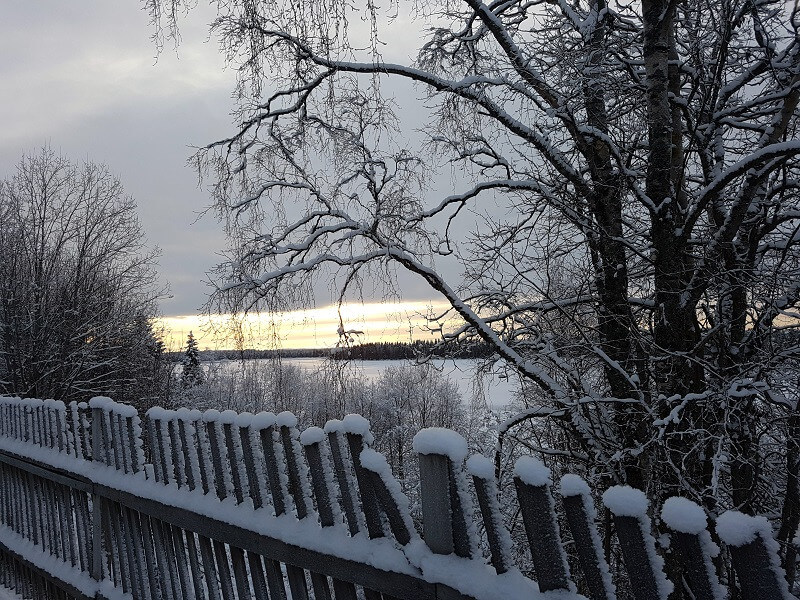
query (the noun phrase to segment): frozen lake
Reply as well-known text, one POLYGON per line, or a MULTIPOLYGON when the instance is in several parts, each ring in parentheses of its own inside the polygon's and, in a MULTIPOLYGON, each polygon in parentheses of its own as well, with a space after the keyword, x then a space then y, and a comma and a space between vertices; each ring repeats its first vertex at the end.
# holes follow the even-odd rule
MULTIPOLYGON (((434 359, 429 362, 446 377, 456 384, 465 403, 470 402, 476 392, 482 393, 489 407, 499 409, 508 405, 519 386, 517 377, 513 375, 507 378, 494 374, 478 375, 479 360, 471 359, 434 359)), ((351 360, 338 363, 371 381, 378 379, 388 368, 415 364, 410 360, 351 360)), ((282 364, 293 365, 311 371, 321 370, 329 363, 328 359, 321 357, 310 357, 308 358, 281 358, 282 364)), ((240 363, 236 361, 223 361, 214 363, 224 368, 227 364, 233 369, 240 363)), ((249 359, 267 362, 271 359, 249 359)))

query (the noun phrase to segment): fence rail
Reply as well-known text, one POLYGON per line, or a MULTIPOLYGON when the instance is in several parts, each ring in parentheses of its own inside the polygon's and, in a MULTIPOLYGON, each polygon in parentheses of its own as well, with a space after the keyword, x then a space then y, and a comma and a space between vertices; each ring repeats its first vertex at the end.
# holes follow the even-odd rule
MULTIPOLYGON (((367 421, 356 414, 299 433, 294 415, 151 409, 142 422, 134 409, 102 397, 83 404, 0 397, 0 583, 28 598, 183 600, 329 600, 504 599, 549 597, 611 600, 618 597, 597 528, 595 508, 588 484, 576 475, 565 475, 558 484, 564 515, 557 516, 550 471, 534 457, 523 457, 515 465, 514 486, 533 564, 516 565, 511 554, 510 537, 501 517, 493 463, 481 456, 467 457, 466 442, 452 430, 426 429, 416 435, 413 448, 419 454, 423 531, 421 537, 411 519, 409 504, 384 457, 370 448, 372 438, 367 421), (577 572, 571 574, 559 523, 573 543, 577 572)), ((602 503, 609 509, 627 573, 626 587, 635 600, 664 600, 677 584, 687 598, 719 600, 727 596, 713 559, 719 550, 708 531, 705 511, 687 499, 669 498, 658 515, 669 530, 674 559, 668 580, 653 534, 645 494, 619 485, 605 492, 602 503)), ((767 519, 728 512, 716 519, 715 534, 730 554, 743 600, 793 598, 779 563, 777 546, 767 519)))

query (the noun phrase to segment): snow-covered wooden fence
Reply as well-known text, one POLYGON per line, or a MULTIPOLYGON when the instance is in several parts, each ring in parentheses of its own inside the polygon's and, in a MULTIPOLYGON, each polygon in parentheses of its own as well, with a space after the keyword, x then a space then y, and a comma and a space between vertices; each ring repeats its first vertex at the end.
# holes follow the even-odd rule
MULTIPOLYGON (((510 553, 510 538, 500 516, 494 467, 484 456, 467 457, 466 443, 456 432, 439 429, 422 430, 413 441, 420 465, 423 534, 421 538, 410 517, 408 503, 383 456, 369 448, 372 439, 366 419, 355 414, 299 434, 292 414, 150 410, 143 424, 135 410, 102 397, 86 405, 0 397, 0 582, 28 598, 184 600, 305 600, 532 599, 557 596, 561 600, 581 598, 576 589, 596 600, 617 598, 597 530, 594 504, 587 484, 577 475, 564 475, 559 485, 568 537, 572 539, 580 574, 570 573, 555 509, 550 470, 532 456, 517 461, 514 480, 533 565, 516 565, 510 553), (520 566, 535 578, 523 577, 520 566)), ((617 486, 604 493, 603 502, 611 512, 635 600, 663 600, 671 590, 653 535, 644 493, 617 486)), ((767 519, 728 512, 716 519, 715 531, 730 552, 744 600, 791 598, 767 519)), ((671 529, 671 545, 680 562, 681 577, 697 600, 721 600, 725 595, 712 560, 718 550, 709 533, 705 511, 687 499, 673 498, 665 502, 659 518, 671 529)))

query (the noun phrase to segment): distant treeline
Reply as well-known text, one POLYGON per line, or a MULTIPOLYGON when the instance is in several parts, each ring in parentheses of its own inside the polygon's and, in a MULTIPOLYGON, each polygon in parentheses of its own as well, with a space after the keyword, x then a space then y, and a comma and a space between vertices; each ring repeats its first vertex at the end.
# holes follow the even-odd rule
MULTIPOLYGON (((238 360, 282 358, 331 358, 335 360, 393 360, 414 359, 424 357, 457 358, 470 359, 490 357, 491 351, 484 343, 459 344, 454 342, 446 343, 427 341, 415 341, 410 343, 392 342, 384 342, 366 343, 352 346, 329 349, 277 349, 259 350, 255 349, 233 350, 205 350, 200 352, 200 359, 204 361, 221 360, 238 360)), ((173 360, 182 360, 183 351, 172 353, 173 360)))
POLYGON ((447 343, 428 341, 417 341, 410 343, 386 342, 360 344, 344 348, 336 348, 331 354, 334 359, 381 360, 390 360, 413 359, 421 357, 474 358, 482 358, 490 356, 492 352, 486 344, 461 344, 453 342, 447 343))

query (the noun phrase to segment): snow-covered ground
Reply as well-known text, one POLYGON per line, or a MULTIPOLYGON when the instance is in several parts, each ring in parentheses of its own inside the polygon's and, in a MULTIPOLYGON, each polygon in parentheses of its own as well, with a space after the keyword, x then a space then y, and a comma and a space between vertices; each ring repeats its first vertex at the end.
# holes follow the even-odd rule
POLYGON ((22 600, 22 597, 18 595, 14 592, 4 587, 0 586, 0 600, 22 600))

